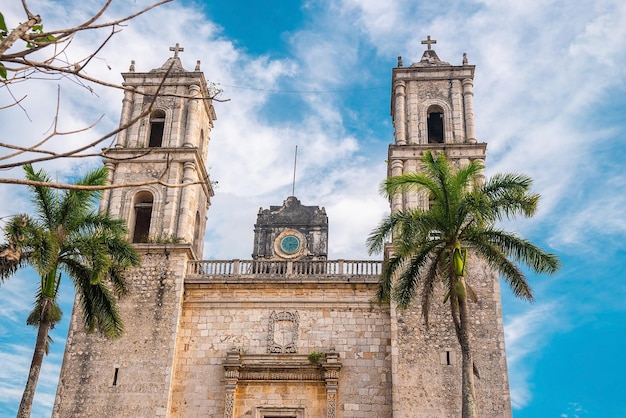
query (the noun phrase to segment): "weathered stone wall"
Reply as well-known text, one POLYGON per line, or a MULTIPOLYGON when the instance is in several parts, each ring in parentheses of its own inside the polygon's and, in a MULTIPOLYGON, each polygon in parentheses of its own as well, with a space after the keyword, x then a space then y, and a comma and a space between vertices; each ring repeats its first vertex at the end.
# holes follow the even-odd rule
MULTIPOLYGON (((433 301, 429 320, 430 328, 426 329, 421 313, 421 306, 414 306, 403 312, 398 312, 392 326, 397 344, 394 348, 394 418, 459 417, 461 413, 461 356, 459 344, 452 325, 449 304, 443 304, 444 292, 440 289, 433 301)), ((477 293, 479 300, 478 304, 470 303, 471 326, 474 361, 480 373, 480 379, 476 379, 475 383, 479 414, 483 418, 503 418, 511 416, 509 390, 506 365, 500 294, 498 277, 481 261, 470 255, 468 263, 467 282, 477 293)))
MULTIPOLYGON (((185 293, 184 312, 181 320, 173 388, 172 416, 197 417, 224 417, 226 391, 224 362, 229 351, 237 349, 245 356, 263 355, 272 356, 300 356, 315 352, 337 351, 341 365, 338 383, 336 416, 345 418, 358 417, 391 417, 390 322, 389 310, 369 303, 375 292, 375 284, 264 283, 261 278, 257 283, 226 284, 222 283, 188 285, 185 293), (273 340, 269 337, 272 312, 297 314, 297 338, 295 342, 295 354, 267 353, 273 340)), ((235 417, 249 417, 258 406, 306 407, 306 417, 326 417, 326 396, 323 382, 251 382, 239 381, 235 394, 235 417)), ((280 331, 278 325, 274 331, 275 339, 287 342, 292 337, 291 329, 280 331)))
POLYGON ((125 334, 117 340, 109 340, 97 334, 85 334, 77 308, 73 313, 52 417, 141 417, 152 418, 166 415, 170 389, 170 384, 183 288, 183 274, 189 251, 189 246, 174 247, 139 245, 142 256, 142 266, 128 273, 129 294, 118 303, 125 326, 125 334))

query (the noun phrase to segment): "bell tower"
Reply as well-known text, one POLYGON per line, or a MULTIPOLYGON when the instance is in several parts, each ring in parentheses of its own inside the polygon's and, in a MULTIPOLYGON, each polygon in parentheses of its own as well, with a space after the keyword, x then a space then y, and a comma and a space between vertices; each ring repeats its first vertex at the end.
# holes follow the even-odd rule
POLYGON ((198 62, 194 71, 184 70, 178 54, 184 50, 177 44, 169 49, 175 53, 161 67, 145 73, 135 72, 134 61, 128 73, 123 73, 125 91, 122 108, 120 127, 130 126, 119 133, 115 147, 106 151, 104 163, 109 170, 111 184, 129 184, 129 186, 114 189, 103 196, 101 209, 127 221, 131 232, 130 239, 135 243, 186 243, 191 245, 193 256, 197 259, 202 258, 203 240, 206 223, 206 215, 213 192, 206 169, 206 162, 211 129, 216 118, 206 80, 200 70, 198 62))
MULTIPOLYGON (((485 162, 487 144, 477 140, 474 125, 473 90, 475 66, 469 65, 465 53, 461 65, 453 65, 440 59, 432 46, 437 42, 429 37, 421 43, 427 46, 420 60, 405 68, 401 56, 392 72, 391 114, 394 128, 394 140, 388 150, 388 177, 420 171, 420 157, 427 150, 443 154, 458 167, 473 161, 485 162)), ((428 330, 424 325, 419 302, 402 312, 391 305, 393 405, 393 417, 418 418, 452 416, 461 416, 461 353, 450 316, 443 289, 438 289, 432 303, 428 330)), ((502 418, 511 416, 511 410, 504 342, 499 277, 485 262, 472 258, 471 276, 480 301, 470 305, 475 364, 480 375, 475 382, 480 417, 502 418)), ((418 207, 428 208, 429 196, 422 192, 406 191, 391 196, 391 212, 418 207)))
MULTIPOLYGON (((429 37, 421 43, 428 45, 420 61, 407 67, 403 66, 402 57, 398 57, 398 66, 392 70, 391 114, 394 128, 394 142, 389 148, 388 176, 394 176, 417 171, 422 153, 427 149, 444 152, 448 158, 458 166, 475 159, 484 164, 486 152, 486 143, 479 143, 476 138, 474 123, 473 96, 473 82, 475 66, 469 64, 464 53, 462 66, 454 66, 440 60, 432 45, 437 42, 429 37)), ((427 207, 427 197, 414 193, 393 196, 392 211, 417 207, 427 207)))
POLYGON ((119 133, 114 147, 105 151, 104 163, 109 171, 110 183, 119 186, 103 193, 100 209, 128 222, 130 232, 129 237, 142 257, 141 265, 126 273, 127 294, 118 301, 118 310, 124 322, 125 333, 118 339, 108 340, 97 333, 87 335, 78 308, 73 311, 52 417, 134 416, 149 417, 169 416, 176 359, 188 263, 202 257, 206 215, 213 192, 206 168, 210 132, 216 118, 209 89, 198 60, 194 72, 184 69, 178 54, 184 50, 178 44, 170 49, 174 54, 160 67, 147 72, 136 72, 134 62, 123 76, 126 89, 123 99, 119 133))

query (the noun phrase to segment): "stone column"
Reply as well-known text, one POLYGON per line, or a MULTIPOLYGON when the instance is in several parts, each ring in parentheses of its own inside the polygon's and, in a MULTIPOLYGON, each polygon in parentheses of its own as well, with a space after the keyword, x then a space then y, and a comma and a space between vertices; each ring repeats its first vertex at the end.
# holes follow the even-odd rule
MULTIPOLYGON (((403 209, 403 192, 398 192, 392 196, 391 201, 391 212, 394 213, 403 209)), ((399 160, 392 160, 390 164, 391 168, 391 176, 398 176, 402 174, 403 170, 403 161, 398 159, 399 160)))
POLYGON ((473 97, 473 80, 469 79, 464 79, 462 83, 463 89, 464 108, 465 124, 466 142, 472 144, 477 143, 475 132, 474 120, 473 97))
MULTIPOLYGON (((110 211, 110 198, 112 189, 105 189, 102 194, 99 210, 101 211, 108 212, 110 211)), ((104 167, 108 170, 107 181, 107 185, 113 184, 113 180, 116 166, 113 162, 106 162, 104 167)))
MULTIPOLYGON (((413 209, 419 206, 421 202, 419 198, 420 196, 420 192, 416 190, 408 190, 404 192, 404 202, 403 207, 407 209, 413 209)), ((403 174, 409 174, 414 173, 418 171, 417 161, 412 159, 407 161, 404 163, 403 174)))
POLYGON ((464 142, 465 132, 464 134, 465 125, 462 87, 461 80, 456 79, 451 81, 451 117, 451 124, 450 137, 446 132, 447 142, 456 142, 454 143, 464 142))
MULTIPOLYGON (((195 186, 186 186, 182 188, 182 190, 180 203, 176 238, 177 237, 183 238, 187 242, 193 243, 193 234, 190 227, 196 223, 191 221, 195 218, 195 213, 189 213, 189 209, 192 207, 191 202, 192 197, 195 190, 195 186)), ((188 161, 184 163, 182 183, 192 183, 197 181, 196 162, 188 161)))
MULTIPOLYGON (((130 126, 126 131, 125 138, 125 142, 126 146, 133 147, 141 147, 141 145, 148 146, 146 138, 141 138, 141 132, 144 131, 141 127, 146 121, 145 117, 130 126), (139 143, 143 140, 141 139, 145 140, 143 143, 139 143)), ((142 94, 135 93, 133 96, 133 100, 131 114, 131 120, 137 118, 141 113, 143 109, 143 100, 145 96, 142 94)))
POLYGON ((483 166, 483 169, 478 173, 476 177, 477 181, 477 186, 481 186, 484 185, 485 181, 484 167, 485 161, 482 159, 476 159, 475 161, 479 163, 483 166))
POLYGON ((406 101, 405 82, 400 80, 394 83, 395 111, 394 117, 395 143, 398 145, 406 145, 406 101))
MULTIPOLYGON (((133 96, 134 94, 132 91, 126 90, 124 94, 120 119, 120 127, 125 125, 129 123, 132 109, 133 96)), ((131 127, 127 127, 127 128, 118 133, 117 138, 116 147, 127 147, 127 142, 128 132, 131 127)))
POLYGON ((407 95, 408 96, 407 103, 407 116, 408 120, 407 125, 408 132, 407 134, 408 138, 407 140, 409 144, 418 144, 427 142, 427 130, 424 131, 426 124, 424 126, 426 109, 420 106, 419 95, 419 84, 415 79, 408 82, 407 95), (422 132, 419 131, 421 127, 422 132))
MULTIPOLYGON (((182 147, 193 147, 195 146, 200 147, 197 125, 198 126, 199 103, 197 99, 189 99, 187 118, 182 147)), ((189 85, 189 96, 196 98, 200 96, 200 87, 197 85, 189 85)))

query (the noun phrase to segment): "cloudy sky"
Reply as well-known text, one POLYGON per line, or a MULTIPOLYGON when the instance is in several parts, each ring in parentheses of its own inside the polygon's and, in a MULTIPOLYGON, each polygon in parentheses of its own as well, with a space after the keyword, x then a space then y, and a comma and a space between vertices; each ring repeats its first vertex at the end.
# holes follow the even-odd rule
MULTIPOLYGON (((117 84, 133 59, 139 72, 162 66, 175 42, 186 48, 180 55, 185 68, 193 69, 198 59, 207 78, 221 86, 226 102, 214 104, 218 115, 209 150, 210 176, 219 182, 209 215, 204 257, 213 259, 250 258, 254 223, 259 206, 279 205, 291 193, 294 148, 298 146, 296 194, 304 204, 325 206, 330 220, 329 258, 366 259, 365 238, 389 208, 376 191, 386 172, 387 145, 392 141, 390 110, 390 73, 400 54, 406 65, 419 60, 424 48, 420 43, 428 34, 438 41, 434 47, 441 59, 460 66, 464 51, 475 68, 475 120, 478 139, 488 143, 487 172, 523 172, 535 178, 534 189, 543 195, 538 216, 506 225, 560 256, 565 267, 554 277, 530 277, 537 294, 535 304, 521 303, 503 289, 503 306, 514 417, 626 417, 622 390, 626 366, 619 356, 626 338, 626 273, 626 175, 623 170, 626 157, 626 3, 620 0, 514 0, 450 1, 392 0, 221 0, 189 1, 177 0, 127 24, 86 68, 89 74, 117 84)), ((23 95, 22 107, 0 110, 0 143, 33 144, 49 132, 60 85, 60 130, 81 128, 104 116, 96 128, 80 135, 57 137, 52 147, 61 148, 87 141, 117 126, 123 96, 120 91, 91 84, 92 91, 66 80, 24 82, 9 89, 0 85, 0 107, 23 95)), ((34 296, 35 276, 25 271, 0 286, 0 417, 14 414, 22 392, 36 333, 24 324, 34 296)), ((71 308, 72 287, 64 290, 65 321, 52 331, 53 351, 44 361, 33 416, 50 416, 71 308)), ((41 15, 48 30, 78 24, 97 9, 100 0, 29 0, 30 8, 41 15)), ((29 210, 26 190, 20 186, 0 186, 0 218, 29 210)), ((64 180, 99 164, 97 160, 73 161, 42 165, 54 176, 64 180)), ((67 53, 69 61, 78 59, 109 34, 93 32, 76 38, 67 53)), ((5 0, 0 7, 9 28, 25 20, 18 0, 5 0)), ((149 2, 114 0, 109 17, 128 15, 149 2)), ((19 169, 0 173, 4 177, 22 177, 19 169)))

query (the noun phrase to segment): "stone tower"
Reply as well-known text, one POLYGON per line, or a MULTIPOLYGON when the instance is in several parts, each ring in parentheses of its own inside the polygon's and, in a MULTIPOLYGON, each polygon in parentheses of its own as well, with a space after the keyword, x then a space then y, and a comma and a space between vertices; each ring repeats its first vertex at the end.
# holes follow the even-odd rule
POLYGON ((163 183, 113 189, 102 198, 101 209, 127 221, 132 232, 131 239, 133 243, 165 243, 182 242, 190 244, 194 258, 201 258, 208 206, 213 193, 206 169, 206 163, 210 133, 215 115, 204 75, 199 70, 199 61, 195 71, 191 72, 183 68, 178 54, 183 48, 173 46, 174 57, 168 59, 162 66, 147 73, 136 73, 132 64, 129 72, 122 74, 127 88, 123 101, 120 127, 138 121, 119 133, 115 147, 107 151, 104 163, 109 170, 112 184, 162 181, 163 183), (187 183, 194 183, 188 186, 176 187, 187 183))
MULTIPOLYGON (((391 112, 394 129, 394 143, 389 146, 388 159, 388 177, 419 171, 421 155, 427 150, 444 153, 457 167, 475 159, 484 163, 487 145, 477 141, 474 128, 473 89, 474 65, 469 65, 464 54, 462 65, 457 66, 441 61, 431 46, 437 42, 429 37, 421 43, 428 45, 420 61, 405 68, 399 56, 397 67, 392 70, 391 112)), ((393 418, 459 417, 461 402, 461 355, 447 305, 442 303, 445 294, 441 288, 433 301, 429 329, 425 328, 419 305, 400 312, 391 307, 392 339, 393 418)), ((505 354, 499 276, 480 260, 472 259, 468 274, 479 297, 479 303, 470 305, 473 322, 472 330, 476 364, 480 373, 480 379, 476 379, 476 391, 480 417, 511 417, 510 400, 505 354)), ((419 207, 428 208, 428 195, 414 192, 405 192, 391 196, 391 211, 419 207)))
POLYGON ((206 81, 198 63, 194 71, 185 71, 178 55, 183 49, 176 45, 173 56, 160 67, 145 73, 135 72, 134 63, 123 76, 126 89, 123 100, 120 127, 131 126, 119 132, 115 147, 107 150, 104 163, 109 170, 111 184, 127 184, 104 193, 100 208, 129 223, 131 240, 142 256, 142 265, 128 274, 129 295, 121 300, 119 306, 125 326, 125 334, 118 340, 107 340, 97 334, 85 335, 77 308, 73 311, 53 415, 57 417, 152 417, 165 416, 171 392, 171 386, 187 262, 201 258, 205 231, 206 214, 213 193, 206 169, 209 136, 215 115, 206 81))
POLYGON ((278 260, 295 259, 326 260, 328 252, 328 219, 325 209, 318 206, 303 206, 295 196, 290 196, 284 202, 282 206, 272 206, 268 209, 260 209, 255 227, 253 259, 274 259, 278 260))

